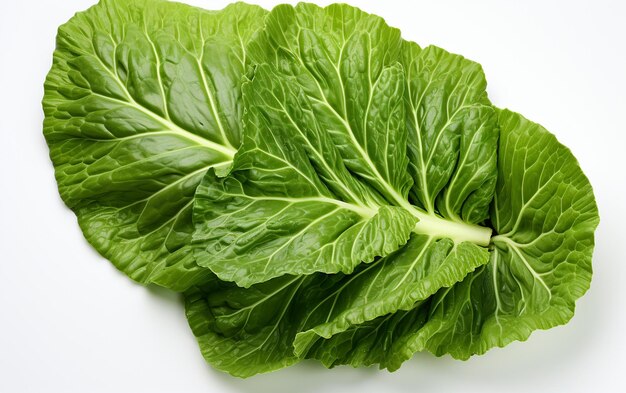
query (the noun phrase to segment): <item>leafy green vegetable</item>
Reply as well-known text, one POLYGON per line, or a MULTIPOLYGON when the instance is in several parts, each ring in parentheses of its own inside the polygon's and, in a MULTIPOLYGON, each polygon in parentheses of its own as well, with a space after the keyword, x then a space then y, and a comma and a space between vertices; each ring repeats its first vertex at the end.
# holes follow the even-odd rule
MULTIPOLYGON (((488 330, 489 311, 492 303, 501 301, 522 273, 514 260, 498 275, 489 274, 487 250, 439 231, 449 222, 481 223, 497 214, 502 196, 515 190, 533 191, 525 179, 531 172, 525 168, 511 174, 502 155, 498 166, 498 122, 507 147, 516 134, 506 116, 497 114, 487 100, 483 72, 477 64, 432 46, 422 50, 415 43, 401 42, 395 57, 402 65, 381 66, 376 78, 386 70, 404 70, 404 103, 408 167, 413 180, 409 206, 391 180, 394 170, 377 171, 389 141, 404 140, 404 135, 382 141, 365 135, 359 126, 350 122, 364 115, 351 113, 345 102, 364 102, 358 94, 375 95, 368 84, 352 90, 343 85, 342 65, 356 60, 346 56, 362 39, 376 49, 376 41, 367 33, 374 28, 364 22, 363 32, 354 27, 371 16, 341 4, 322 9, 312 5, 279 6, 269 14, 264 35, 251 43, 251 56, 261 64, 252 81, 244 86, 244 101, 250 117, 244 120, 253 142, 244 143, 238 155, 254 154, 240 167, 236 158, 232 174, 224 179, 206 178, 197 195, 196 212, 209 211, 211 221, 197 215, 196 239, 206 241, 205 228, 219 228, 211 240, 217 242, 210 254, 197 253, 199 262, 215 271, 220 277, 246 286, 277 276, 283 277, 244 289, 236 287, 194 293, 187 309, 190 320, 213 320, 203 332, 195 330, 208 361, 235 375, 246 376, 291 364, 303 357, 315 357, 328 366, 339 364, 366 365, 377 363, 394 370, 417 350, 426 349, 463 358, 483 352, 494 343, 526 338, 532 329, 549 324, 541 318, 530 328, 522 314, 509 313, 510 324, 498 332, 488 330), (440 214, 447 219, 442 226, 417 226, 410 241, 398 251, 350 274, 339 260, 325 258, 322 263, 335 263, 343 274, 332 276, 303 276, 316 271, 332 272, 316 258, 313 270, 306 259, 322 244, 317 236, 308 245, 297 239, 298 248, 281 254, 279 269, 261 279, 252 272, 255 263, 264 274, 273 265, 259 258, 256 250, 282 246, 276 239, 290 243, 294 232, 308 240, 317 232, 292 231, 265 209, 267 202, 285 193, 285 182, 302 192, 305 182, 283 169, 304 162, 311 167, 298 173, 316 173, 329 190, 343 182, 328 177, 333 173, 352 173, 354 180, 379 192, 388 204, 415 213, 418 224, 440 214), (373 155, 359 141, 376 139, 373 155), (278 164, 266 157, 280 155, 279 175, 271 170, 278 164), (493 195, 499 173, 499 195, 493 195), (490 289, 485 277, 496 280, 490 289), (258 201, 258 212, 248 208, 258 201), (221 275, 223 267, 235 274, 221 275), (345 27, 339 35, 333 26, 345 27), (224 248, 230 259, 222 261, 224 248), (506 287, 498 288, 497 282, 507 282, 506 287), (242 223, 242 216, 255 221, 242 223), (476 272, 457 284, 478 266, 476 272), (227 192, 229 182, 237 186, 227 192), (242 347, 250 349, 241 357, 242 347)), ((538 178, 554 189, 546 194, 558 198, 540 207, 550 212, 561 205, 567 186, 548 173, 562 167, 580 172, 575 161, 554 164, 539 154, 557 148, 559 142, 531 144, 541 132, 526 122, 518 127, 530 136, 511 151, 499 150, 515 163, 521 153, 531 148, 538 156, 532 159, 538 178)), ((358 199, 340 191, 329 197, 365 208, 381 203, 373 199, 358 199)), ((490 243, 491 264, 498 260, 499 244, 507 241, 499 234, 490 243)), ((387 86, 388 98, 371 102, 389 107, 398 94, 394 86, 387 86)), ((546 228, 541 226, 526 237, 541 239, 546 228)), ((547 258, 555 267, 566 262, 552 254, 547 258)), ((506 300, 525 313, 534 307, 506 300)), ((386 45, 391 41, 384 25, 378 25, 386 45)), ((538 307, 550 308, 549 299, 538 299, 538 307)), ((384 132, 402 135, 404 129, 395 127, 384 132)), ((577 215, 582 220, 598 217, 592 207, 590 216, 577 215)), ((281 213, 289 214, 291 206, 280 204, 281 213)), ((565 212, 554 211, 554 216, 567 221, 565 212)), ((516 214, 515 206, 506 206, 507 214, 516 214)), ((587 236, 575 227, 571 236, 587 236)), ((295 217, 305 216, 307 210, 295 210, 295 217)), ((537 216, 533 209, 533 216, 518 219, 524 223, 537 216)), ((525 285, 537 292, 537 286, 531 281, 525 285)), ((570 249, 556 253, 566 259, 570 249)), ((502 234, 501 226, 494 221, 493 228, 502 234)), ((522 299, 533 299, 533 294, 521 294, 522 299)), ((572 305, 581 292, 567 300, 572 305)))
MULTIPOLYGON (((282 105, 291 105, 294 112, 305 108, 306 102, 289 102, 293 94, 285 93, 282 100, 269 101, 274 95, 264 89, 262 82, 276 78, 262 79, 267 68, 261 67, 254 82, 244 87, 245 96, 263 97, 262 105, 251 104, 245 120, 246 132, 243 145, 233 164, 233 173, 224 179, 208 175, 198 189, 195 213, 196 230, 193 242, 198 245, 196 257, 198 264, 211 268, 221 279, 247 286, 285 274, 308 274, 318 271, 329 273, 343 272, 350 273, 361 261, 372 261, 376 256, 390 253, 406 242, 416 222, 415 218, 403 209, 384 205, 377 194, 349 173, 323 128, 305 127, 305 123, 316 124, 313 116, 295 118, 281 109, 282 105), (309 157, 302 144, 311 149, 312 153, 309 157), (315 172, 314 163, 319 163, 319 172, 315 172)), ((290 86, 279 86, 282 91, 290 86)))
MULTIPOLYGON (((196 262, 211 269, 222 279, 246 287, 284 274, 349 273, 359 264, 390 253, 406 242, 411 232, 454 239, 458 244, 470 240, 484 246, 488 244, 491 229, 463 222, 454 209, 466 205, 469 212, 483 203, 473 190, 495 177, 496 122, 493 110, 485 105, 484 81, 480 67, 475 66, 451 76, 445 70, 438 73, 425 72, 422 76, 433 80, 432 85, 421 86, 419 81, 406 81, 399 59, 403 48, 397 29, 389 28, 380 18, 345 5, 332 5, 324 9, 310 4, 300 4, 295 7, 284 5, 275 8, 268 16, 265 29, 250 45, 251 58, 260 64, 251 82, 244 85, 245 124, 246 134, 230 175, 223 179, 208 175, 198 189, 194 209, 196 262), (423 123, 424 128, 410 134, 415 156, 421 157, 445 143, 450 162, 434 161, 424 166, 426 171, 446 173, 451 182, 446 189, 456 194, 453 201, 444 190, 441 195, 450 211, 449 220, 408 203, 408 193, 413 180, 408 172, 407 139, 404 93, 407 84, 416 98, 426 97, 423 104, 409 102, 411 117, 423 123), (451 114, 442 119, 424 118, 423 109, 435 102, 451 114), (480 167, 475 184, 467 177, 468 165, 456 165, 458 155, 480 167), (445 77, 461 86, 443 94, 438 86, 445 77), (485 141, 482 147, 475 147, 473 141, 485 141), (458 197, 457 192, 465 192, 467 201, 458 197)), ((471 63, 440 51, 438 62, 471 63)), ((491 185, 479 194, 483 198, 494 191, 491 185)), ((484 249, 483 264, 488 259, 484 249)))
POLYGON ((498 235, 492 237, 491 262, 450 291, 442 290, 433 300, 428 323, 418 333, 407 338, 395 361, 388 363, 391 369, 397 368, 400 360, 408 358, 409 352, 425 348, 438 355, 449 353, 455 357, 465 359, 476 353, 480 354, 494 346, 504 346, 515 340, 525 340, 534 329, 546 329, 566 323, 573 316, 576 299, 582 296, 589 287, 592 273, 591 260, 594 243, 593 233, 599 221, 592 188, 571 152, 542 127, 513 112, 504 110, 499 113, 501 136, 499 151, 498 185, 491 209, 492 224, 498 235))
POLYGON ((213 283, 186 293, 187 313, 191 327, 198 339, 204 356, 215 367, 241 377, 269 371, 295 363, 319 340, 340 334, 353 326, 397 310, 410 309, 436 292, 439 288, 451 286, 484 262, 479 250, 464 242, 457 248, 450 239, 437 240, 423 235, 413 235, 406 246, 389 256, 362 266, 354 274, 283 276, 245 289, 226 282, 213 283))
POLYGON ((463 220, 470 223, 480 223, 488 218, 488 209, 492 199, 496 180, 496 150, 498 134, 496 128, 496 115, 487 98, 485 78, 481 66, 460 56, 451 54, 442 49, 430 46, 422 50, 417 44, 404 41, 401 61, 406 73, 406 122, 409 134, 408 143, 409 167, 415 180, 411 195, 413 201, 431 214, 438 212, 443 216, 456 221, 463 220))
POLYGON ((44 129, 62 198, 76 214, 87 240, 130 278, 184 292, 186 315, 206 360, 217 368, 242 378, 282 368, 306 358, 317 358, 325 365, 379 366, 393 371, 418 350, 463 359, 529 336, 533 330, 564 324, 573 316, 575 301, 588 289, 591 278, 591 257, 598 217, 593 191, 570 151, 545 129, 513 112, 494 108, 487 98, 485 77, 479 64, 434 46, 423 48, 404 39, 381 18, 345 4, 278 6, 270 12, 241 2, 213 12, 159 0, 103 0, 97 5, 77 15, 59 29, 53 66, 45 82, 44 129))
POLYGON ((254 32, 262 26, 265 11, 259 7, 237 3, 217 12, 206 11, 180 4, 151 0, 116 1, 104 0, 97 5, 77 15, 59 29, 53 65, 46 79, 43 104, 45 113, 44 129, 62 198, 76 214, 86 238, 96 249, 132 278, 143 283, 155 283, 177 290, 182 290, 209 277, 211 272, 196 265, 190 249, 192 204, 194 191, 209 167, 224 174, 230 164, 241 139, 241 103, 240 80, 249 62, 245 46, 254 32))
POLYGON ((377 363, 393 371, 416 352, 426 349, 437 355, 450 354, 456 358, 465 359, 474 354, 481 354, 495 346, 504 346, 515 340, 526 340, 534 329, 546 329, 566 323, 573 315, 576 300, 589 288, 591 277, 591 256, 594 244, 593 233, 598 223, 598 214, 591 187, 571 152, 542 127, 513 112, 504 110, 499 112, 500 135, 498 181, 495 198, 491 207, 492 224, 498 234, 492 238, 490 263, 480 268, 458 284, 441 290, 426 303, 419 304, 411 311, 387 315, 369 323, 353 327, 338 337, 334 337, 309 352, 308 356, 319 358, 327 365, 348 364, 359 366, 377 363))

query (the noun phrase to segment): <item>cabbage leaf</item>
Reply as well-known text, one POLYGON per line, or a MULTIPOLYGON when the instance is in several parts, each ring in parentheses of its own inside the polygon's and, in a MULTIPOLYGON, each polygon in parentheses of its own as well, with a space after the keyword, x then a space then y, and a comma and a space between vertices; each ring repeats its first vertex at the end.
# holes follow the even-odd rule
POLYGON ((408 79, 401 62, 404 52, 414 55, 420 48, 402 41, 398 30, 387 26, 382 19, 349 6, 336 4, 323 8, 310 4, 280 5, 268 14, 264 30, 250 43, 250 55, 259 65, 249 83, 244 84, 245 136, 230 175, 222 179, 208 175, 198 189, 194 209, 196 262, 214 271, 220 278, 245 287, 287 274, 351 273, 358 264, 388 255, 407 242, 411 233, 450 239, 456 244, 468 243, 459 249, 472 249, 486 264, 488 256, 486 247, 492 229, 474 224, 484 218, 484 204, 493 194, 497 129, 493 108, 486 105, 484 74, 478 65, 438 49, 426 51, 423 62, 433 69, 422 69, 418 75, 431 81, 408 79), (414 183, 445 202, 447 218, 441 216, 430 207, 410 204, 409 191, 414 183), (408 170, 410 161, 421 161, 414 165, 439 178, 438 183, 420 183, 415 173, 408 170), (442 149, 436 156, 448 155, 446 160, 429 160, 429 156, 442 149), (418 120, 409 134, 407 122, 418 120), (407 144, 412 147, 412 155, 407 154, 407 144), (471 217, 471 221, 463 221, 463 214, 471 217))
POLYGON ((44 129, 62 200, 75 212, 86 239, 120 270, 139 283, 160 285, 184 293, 187 318, 205 359, 215 367, 241 378, 282 368, 306 358, 318 359, 328 367, 344 364, 397 369, 418 350, 465 359, 516 340, 526 340, 533 331, 566 323, 574 314, 575 301, 587 291, 592 275, 591 260, 598 217, 593 191, 572 153, 544 128, 513 111, 496 109, 487 98, 485 77, 481 65, 432 45, 424 48, 405 40, 381 18, 341 3, 322 8, 313 4, 279 5, 270 12, 240 2, 215 12, 161 0, 103 0, 59 28, 53 64, 44 84, 44 129))
POLYGON ((266 10, 239 2, 215 13, 180 4, 155 0, 103 1, 85 12, 79 13, 59 29, 53 65, 46 79, 43 105, 45 114, 44 129, 61 196, 66 204, 75 212, 86 239, 118 268, 133 279, 143 283, 156 283, 179 291, 209 278, 211 272, 195 265, 190 245, 193 228, 191 218, 195 189, 209 168, 224 174, 231 163, 241 138, 241 77, 249 63, 245 45, 262 25, 266 10))
POLYGON ((454 358, 465 359, 475 354, 481 354, 493 347, 502 347, 515 340, 525 341, 534 329, 546 329, 567 323, 574 313, 575 303, 588 289, 591 281, 591 256, 594 244, 593 233, 598 223, 598 214, 591 186, 571 152, 544 128, 511 111, 501 110, 499 114, 500 134, 498 176, 495 196, 491 208, 492 225, 497 233, 492 239, 489 263, 479 268, 458 284, 440 290, 426 302, 417 304, 414 309, 385 315, 361 325, 355 326, 311 349, 306 356, 321 359, 328 367, 340 364, 359 366, 376 364, 394 371, 417 351, 427 350, 437 355, 451 354, 454 358))

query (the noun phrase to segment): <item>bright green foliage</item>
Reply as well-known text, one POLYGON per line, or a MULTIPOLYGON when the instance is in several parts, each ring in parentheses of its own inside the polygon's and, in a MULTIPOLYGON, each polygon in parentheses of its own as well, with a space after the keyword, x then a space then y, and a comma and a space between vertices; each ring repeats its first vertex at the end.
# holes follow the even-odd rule
POLYGON ((208 362, 218 369, 239 377, 248 377, 253 375, 278 369, 296 363, 299 359, 293 353, 292 341, 299 325, 292 323, 291 314, 296 306, 292 300, 306 279, 306 276, 298 277, 284 276, 274 280, 259 284, 248 289, 243 289, 233 284, 223 282, 188 291, 185 296, 187 317, 191 328, 198 341, 203 355, 208 362))
POLYGON ((594 243, 593 233, 598 223, 598 214, 591 187, 571 152, 542 127, 513 112, 502 110, 499 114, 500 134, 498 179, 491 214, 493 225, 498 234, 492 238, 490 263, 476 270, 460 283, 441 290, 427 302, 418 304, 413 310, 403 313, 390 314, 375 321, 354 327, 340 336, 324 342, 307 355, 323 360, 326 365, 349 364, 356 366, 378 363, 394 371, 417 351, 428 350, 437 355, 449 354, 464 360, 474 354, 481 354, 495 346, 502 347, 515 340, 526 340, 533 330, 550 328, 565 323, 572 317, 576 300, 588 289, 591 278, 591 255, 594 243))
POLYGON ((208 169, 212 167, 224 174, 241 140, 241 77, 249 63, 244 45, 262 24, 265 11, 258 7, 238 3, 215 13, 180 4, 151 0, 116 1, 104 0, 97 5, 77 15, 59 29, 53 65, 46 79, 43 104, 45 113, 44 132, 55 168, 60 194, 67 205, 75 211, 86 238, 96 249, 132 278, 143 283, 156 283, 179 291, 206 279, 211 273, 197 266, 190 251, 191 214, 195 189, 208 169))
MULTIPOLYGON (((495 176, 496 122, 493 108, 485 106, 484 81, 479 66, 439 49, 439 61, 446 64, 468 63, 475 85, 469 85, 462 73, 455 83, 461 86, 449 97, 406 79, 400 61, 403 46, 397 30, 389 27, 380 18, 345 5, 332 5, 324 9, 310 4, 301 4, 295 7, 285 5, 275 8, 268 16, 266 27, 250 45, 250 55, 259 64, 251 81, 244 85, 245 125, 246 134, 230 175, 223 179, 208 175, 198 189, 194 208, 196 256, 198 264, 208 267, 222 279, 246 287, 284 274, 349 273, 359 264, 393 252, 406 242, 411 232, 452 239, 459 243, 480 239, 487 245, 490 230, 463 222, 453 208, 465 204, 458 196, 448 204, 452 213, 448 220, 409 204, 408 193, 413 180, 408 173, 407 136, 404 93, 406 84, 427 102, 445 99, 451 104, 441 104, 441 108, 458 111, 450 120, 431 125, 431 119, 423 119, 419 104, 410 118, 429 124, 431 131, 423 129, 424 136, 449 146, 449 169, 441 169, 451 176, 449 188, 455 192, 467 180, 468 166, 455 166, 459 156, 480 164, 481 171, 475 176, 489 183, 495 176), (469 111, 452 108, 457 101, 455 94, 465 97, 469 111), (483 140, 482 148, 473 146, 483 140)), ((475 205, 474 184, 469 183, 465 191, 469 212, 475 205)), ((440 80, 440 74, 424 70, 422 77, 440 80)), ((428 149, 420 150, 416 147, 413 153, 421 157, 428 154, 428 149)), ((478 265, 488 262, 485 249, 478 265)), ((482 196, 492 195, 493 187, 489 186, 482 196)), ((412 141, 423 137, 412 134, 412 141)))
POLYGON ((409 134, 408 152, 410 159, 410 169, 415 180, 412 195, 415 202, 429 212, 437 211, 445 217, 457 220, 462 219, 471 223, 479 223, 488 218, 488 208, 493 196, 496 177, 496 146, 498 135, 495 131, 496 115, 487 98, 485 78, 480 65, 436 47, 431 46, 421 50, 416 43, 403 42, 402 61, 406 74, 406 122, 409 134))
POLYGON ((282 96, 267 90, 261 82, 268 68, 261 67, 253 82, 245 86, 244 93, 251 101, 245 121, 246 133, 243 146, 235 161, 232 174, 224 179, 207 176, 198 190, 195 211, 196 230, 193 242, 198 245, 196 257, 199 264, 211 268, 220 278, 246 286, 284 274, 308 274, 318 271, 329 273, 343 272, 349 273, 362 261, 371 262, 376 256, 388 254, 406 242, 417 219, 404 209, 385 205, 376 193, 353 176, 344 165, 337 151, 322 127, 310 127, 316 125, 316 118, 308 115, 307 101, 296 101, 297 93, 284 91, 291 86, 277 88, 282 96), (288 105, 293 113, 303 112, 303 116, 296 116, 283 108, 288 105), (315 169, 315 163, 320 168, 318 173, 315 169), (312 151, 309 158, 307 148, 312 151))
POLYGON ((397 310, 413 309, 415 303, 425 300, 440 288, 453 285, 485 261, 487 251, 467 242, 456 246, 448 239, 437 240, 421 235, 413 235, 406 246, 387 257, 365 265, 352 274, 284 276, 245 289, 230 283, 211 284, 187 293, 187 316, 207 360, 217 368, 242 377, 273 370, 294 363, 319 341, 350 330, 354 326, 397 310))
MULTIPOLYGON (((449 353, 455 357, 464 359, 475 353, 481 354, 493 346, 503 346, 515 340, 525 340, 534 329, 546 329, 566 323, 573 315, 575 302, 589 287, 591 276, 591 258, 594 242, 593 233, 598 223, 598 213, 591 186, 571 152, 542 127, 513 112, 505 110, 499 112, 500 133, 498 182, 491 210, 492 225, 498 234, 493 237, 490 263, 450 290, 442 290, 433 300, 429 321, 419 334, 410 337, 400 352, 406 357, 408 351, 426 349, 438 355, 449 353)), ((388 367, 395 369, 399 364, 393 361, 388 367)))
POLYGON ((184 292, 188 321, 206 360, 216 368, 242 378, 292 365, 304 358, 316 358, 328 367, 344 364, 396 369, 418 350, 464 359, 527 337, 534 331, 566 323, 573 316, 575 301, 588 289, 591 278, 591 259, 598 216, 592 189, 572 153, 545 129, 514 112, 493 108, 487 97, 485 76, 479 64, 434 46, 422 48, 401 38, 400 31, 387 25, 382 18, 341 3, 322 8, 312 4, 280 5, 270 12, 240 2, 215 12, 159 0, 105 0, 77 15, 59 29, 53 66, 45 82, 44 128, 62 199, 75 212, 87 240, 119 269, 140 283, 153 283, 184 292))

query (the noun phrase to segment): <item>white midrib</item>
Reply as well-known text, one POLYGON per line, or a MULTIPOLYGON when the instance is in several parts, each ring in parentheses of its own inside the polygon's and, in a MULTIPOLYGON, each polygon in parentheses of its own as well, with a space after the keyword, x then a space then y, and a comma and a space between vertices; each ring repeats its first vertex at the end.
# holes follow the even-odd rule
POLYGON ((352 211, 358 214, 362 217, 368 219, 374 216, 378 212, 374 209, 369 207, 341 201, 337 199, 322 196, 316 197, 299 197, 295 198, 289 197, 270 197, 272 196, 255 197, 243 194, 237 194, 231 193, 228 195, 243 197, 247 199, 265 201, 282 201, 292 203, 301 203, 312 202, 327 203, 335 205, 339 208, 352 211))
MULTIPOLYGON (((491 239, 491 228, 468 224, 463 222, 451 221, 419 210, 407 202, 405 208, 412 214, 420 220, 413 229, 414 233, 427 235, 436 238, 448 238, 457 243, 468 241, 481 246, 487 246, 491 239)), ((358 214, 365 220, 372 218, 377 212, 377 210, 367 206, 362 206, 357 204, 344 202, 337 199, 322 196, 316 197, 299 198, 281 197, 268 197, 270 196, 257 197, 241 194, 231 194, 229 195, 244 197, 248 199, 266 201, 272 200, 281 201, 292 203, 300 203, 313 202, 333 204, 339 208, 349 210, 358 214)))
POLYGON ((488 227, 484 227, 459 221, 452 221, 418 210, 416 207, 409 205, 413 209, 412 214, 419 219, 413 230, 413 233, 429 235, 438 238, 448 238, 452 240, 456 243, 469 242, 474 243, 480 246, 488 246, 490 242, 492 233, 492 229, 488 227))
POLYGON ((413 230, 414 233, 427 235, 437 238, 448 238, 457 243, 468 241, 476 244, 480 246, 488 246, 491 240, 492 230, 491 228, 474 225, 459 221, 448 220, 431 213, 426 212, 410 204, 406 198, 404 198, 382 177, 374 164, 356 140, 349 125, 342 117, 341 120, 348 131, 354 144, 378 181, 399 206, 403 208, 419 220, 413 230))

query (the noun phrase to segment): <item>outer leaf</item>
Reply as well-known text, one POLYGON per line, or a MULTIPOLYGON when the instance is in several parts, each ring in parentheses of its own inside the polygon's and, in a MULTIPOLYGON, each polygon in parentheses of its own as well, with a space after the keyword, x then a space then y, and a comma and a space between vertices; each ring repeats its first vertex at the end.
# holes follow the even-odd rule
POLYGON ((250 289, 245 290, 228 283, 215 283, 200 289, 192 289, 185 294, 186 314, 191 328, 198 341, 203 355, 210 364, 218 369, 239 377, 247 377, 260 373, 272 371, 296 363, 299 359, 293 354, 291 344, 297 325, 291 321, 291 315, 294 305, 290 301, 301 286, 305 278, 285 276, 275 280, 260 284, 250 289))
MULTIPOLYGON (((478 266, 486 262, 488 256, 486 250, 468 243, 456 246, 448 239, 436 240, 415 234, 406 246, 392 255, 362 267, 352 275, 338 275, 284 276, 245 289, 230 283, 222 283, 187 292, 187 315, 206 360, 217 368, 237 376, 245 377, 290 365, 309 352, 318 351, 320 339, 333 337, 330 342, 336 341, 335 335, 342 339, 353 331, 352 327, 391 312, 412 309, 415 303, 426 299, 443 286, 453 285, 478 266)), ((321 356, 328 356, 321 350, 321 356)))
POLYGON ((321 297, 322 301, 304 301, 305 304, 316 305, 306 309, 302 324, 302 332, 298 333, 293 344, 297 355, 304 356, 315 342, 322 338, 329 338, 352 329, 352 327, 399 310, 409 310, 415 307, 416 303, 426 299, 442 287, 449 287, 463 279, 467 274, 488 261, 488 250, 466 242, 457 245, 448 239, 436 239, 422 235, 414 235, 404 247, 395 253, 368 266, 348 277, 331 290, 324 288, 324 293, 317 293, 312 289, 306 294, 313 299, 321 297))
POLYGON ((460 283, 441 290, 427 302, 406 313, 397 313, 357 327, 311 351, 309 356, 322 357, 328 365, 348 363, 354 365, 377 363, 392 370, 396 369, 415 352, 426 349, 438 355, 448 353, 457 358, 465 359, 474 354, 481 354, 493 346, 503 346, 515 340, 526 340, 534 329, 545 329, 565 323, 573 316, 575 301, 588 289, 591 277, 591 256, 593 248, 593 233, 598 222, 597 210, 591 187, 571 152, 542 127, 525 119, 521 115, 504 110, 498 114, 501 128, 498 180, 491 216, 498 235, 494 237, 491 252, 491 263, 477 270, 460 283))
POLYGON ((260 27, 266 11, 258 7, 238 3, 218 12, 205 11, 180 4, 151 0, 102 0, 99 4, 77 15, 59 29, 53 65, 46 79, 43 104, 45 113, 44 132, 55 168, 60 194, 67 205, 75 211, 86 238, 97 250, 133 279, 145 283, 152 282, 179 290, 206 278, 209 273, 195 264, 189 246, 191 230, 191 209, 194 192, 207 169, 213 167, 222 171, 227 168, 240 142, 240 80, 247 64, 245 46, 252 33, 260 27))
POLYGON ((348 172, 324 129, 320 129, 310 110, 309 102, 295 85, 277 79, 271 68, 261 65, 252 82, 244 87, 248 110, 245 117, 246 135, 230 176, 221 180, 209 175, 198 189, 195 210, 196 231, 194 235, 197 262, 215 272, 220 278, 245 287, 286 274, 334 273, 339 272, 349 273, 362 261, 369 262, 379 255, 389 254, 407 241, 417 219, 403 209, 384 205, 374 191, 363 185, 348 172), (305 149, 313 156, 310 160, 305 149))
POLYGON ((404 119, 403 94, 403 74, 397 63, 402 41, 399 30, 389 27, 383 19, 344 4, 335 4, 322 8, 312 4, 300 3, 295 7, 280 4, 268 16, 264 33, 251 46, 251 55, 256 62, 274 64, 282 74, 294 77, 312 103, 312 109, 337 146, 349 170, 365 179, 391 202, 406 203, 406 197, 411 184, 411 178, 406 172, 408 161, 406 154, 406 130, 403 126, 404 119))
MULTIPOLYGON (((295 6, 279 6, 270 13, 265 29, 251 45, 251 55, 256 61, 269 63, 258 67, 251 82, 244 87, 246 140, 236 160, 231 178, 221 180, 209 175, 198 190, 194 214, 196 226, 194 241, 198 264, 211 268, 221 279, 234 281, 241 286, 247 286, 286 274, 296 274, 351 272, 360 261, 370 262, 375 256, 385 256, 407 241, 410 230, 438 238, 449 238, 459 245, 465 240, 487 245, 491 229, 464 223, 457 215, 446 221, 435 212, 427 213, 411 205, 407 198, 411 180, 407 171, 404 78, 399 60, 401 44, 397 31, 387 26, 381 19, 345 5, 334 5, 323 9, 308 3, 295 6), (350 78, 350 87, 343 81, 350 78)), ((484 151, 495 151, 497 135, 493 113, 485 109, 480 115, 469 111, 454 118, 464 127, 459 133, 484 135, 484 142, 493 144, 484 151)), ((481 160, 471 142, 462 144, 471 160, 481 160)), ((459 183, 466 181, 467 166, 461 162, 458 169, 459 183)), ((461 206, 464 200, 455 198, 450 205, 461 206)), ((449 187, 457 192, 454 180, 449 187)))
POLYGON ((388 203, 405 208, 420 220, 414 232, 451 238, 457 242, 470 241, 487 246, 490 230, 469 225, 486 219, 486 207, 493 193, 497 131, 493 110, 487 106, 484 78, 479 65, 437 49, 424 51, 424 62, 433 66, 430 53, 435 52, 448 67, 444 72, 415 62, 414 56, 421 56, 419 46, 401 41, 398 30, 388 26, 383 19, 344 4, 334 4, 325 8, 302 3, 294 7, 283 5, 275 8, 268 16, 264 32, 250 44, 250 54, 255 61, 274 65, 277 79, 293 78, 309 102, 316 121, 331 137, 348 169, 386 198, 388 203), (450 183, 450 198, 443 201, 451 214, 427 206, 425 211, 409 204, 407 197, 413 181, 406 169, 410 161, 436 150, 439 144, 445 146, 446 164, 436 160, 426 165, 428 182, 437 182, 441 177, 441 188, 450 183), (407 127, 413 119, 423 122, 423 136, 415 132, 407 134, 407 127), (432 114, 443 109, 451 111, 443 121, 436 121, 432 114), (432 79, 437 88, 421 83, 419 77, 432 79), (424 139, 423 152, 412 146, 418 144, 417 138, 424 139), (464 205, 471 222, 460 215, 464 205), (441 212, 451 220, 441 220, 441 212), (407 158, 407 142, 411 150, 407 158))
MULTIPOLYGON (((458 358, 466 358, 475 353, 481 354, 493 346, 503 346, 515 340, 526 340, 534 329, 546 329, 566 323, 574 314, 575 301, 589 288, 591 277, 591 259, 594 243, 593 234, 599 220, 592 188, 571 152, 542 127, 527 120, 517 113, 504 110, 499 113, 499 121, 502 131, 499 153, 498 183, 491 213, 493 225, 499 235, 494 236, 491 263, 450 292, 439 294, 433 302, 429 323, 408 340, 401 359, 408 350, 425 348, 437 354, 449 353, 458 358)), ((399 362, 393 361, 388 367, 396 368, 399 362)))

